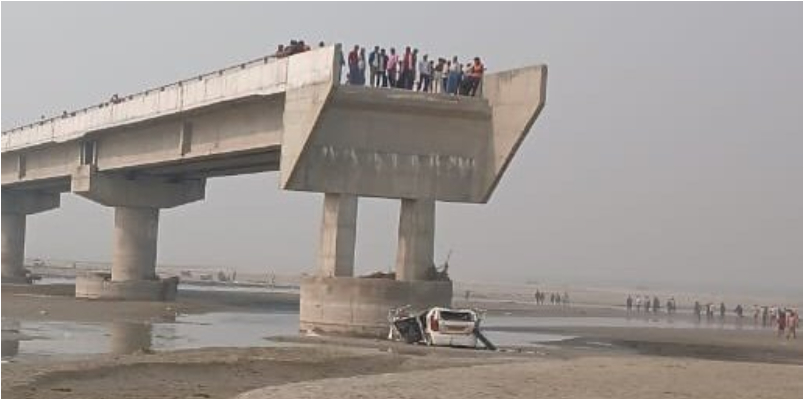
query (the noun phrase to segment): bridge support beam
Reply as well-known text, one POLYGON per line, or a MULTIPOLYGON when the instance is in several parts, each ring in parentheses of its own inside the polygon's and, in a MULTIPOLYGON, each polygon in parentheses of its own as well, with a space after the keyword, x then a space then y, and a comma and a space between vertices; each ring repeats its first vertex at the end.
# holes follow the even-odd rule
POLYGON ((318 266, 321 275, 329 277, 353 277, 354 263, 357 211, 358 201, 357 196, 345 194, 335 194, 325 193, 318 258, 318 266))
POLYGON ((150 178, 130 178, 99 173, 93 166, 83 166, 78 168, 72 178, 72 191, 95 202, 115 208, 113 254, 111 273, 90 273, 76 278, 76 297, 98 299, 170 301, 175 299, 179 278, 160 279, 156 273, 157 245, 160 208, 172 207, 203 199, 205 194, 205 180, 167 182, 150 178))
POLYGON ((27 215, 41 212, 57 208, 60 204, 60 195, 51 193, 12 191, 3 189, 2 197, 2 283, 9 284, 31 283, 31 279, 24 265, 24 253, 27 215))

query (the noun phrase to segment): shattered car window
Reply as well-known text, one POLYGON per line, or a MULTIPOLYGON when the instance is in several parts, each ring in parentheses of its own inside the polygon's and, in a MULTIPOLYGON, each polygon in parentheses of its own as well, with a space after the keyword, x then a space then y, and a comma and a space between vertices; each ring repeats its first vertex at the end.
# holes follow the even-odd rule
POLYGON ((472 313, 464 312, 441 311, 440 314, 441 319, 447 321, 454 321, 473 322, 473 318, 472 313))

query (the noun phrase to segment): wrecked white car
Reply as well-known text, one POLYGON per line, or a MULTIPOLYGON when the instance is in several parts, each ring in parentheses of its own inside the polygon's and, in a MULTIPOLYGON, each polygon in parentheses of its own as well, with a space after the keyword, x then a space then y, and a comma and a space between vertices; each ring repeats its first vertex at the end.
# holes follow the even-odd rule
POLYGON ((479 340, 488 349, 496 349, 481 332, 479 328, 484 313, 477 310, 469 309, 453 309, 441 307, 435 307, 423 310, 413 310, 407 306, 397 309, 391 310, 389 317, 390 328, 389 339, 403 341, 410 344, 419 343, 434 346, 467 347, 476 348, 479 340))

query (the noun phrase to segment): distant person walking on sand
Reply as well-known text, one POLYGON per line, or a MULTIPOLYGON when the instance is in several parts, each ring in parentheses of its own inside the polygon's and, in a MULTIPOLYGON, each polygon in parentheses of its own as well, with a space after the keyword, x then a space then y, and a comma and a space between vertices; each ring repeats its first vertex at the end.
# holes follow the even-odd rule
POLYGON ((797 338, 796 333, 797 326, 799 322, 798 310, 794 309, 788 311, 788 317, 786 322, 788 331, 786 337, 789 340, 792 336, 793 340, 797 338))
POLYGON ((641 296, 637 295, 635 300, 636 310, 638 313, 641 312, 641 308, 642 300, 641 296))
POLYGON ((787 319, 783 316, 785 315, 780 315, 776 318, 777 326, 777 336, 781 337, 785 332, 787 319))
POLYGON ((696 317, 697 321, 700 321, 701 319, 701 304, 696 300, 694 304, 694 306, 693 310, 696 317))
POLYGON ((722 301, 720 304, 720 319, 722 320, 725 318, 726 308, 725 304, 722 301))
POLYGON ((630 294, 629 294, 627 298, 626 303, 627 312, 630 313, 631 313, 633 304, 633 299, 630 294))
POLYGON ((741 305, 739 304, 738 304, 734 311, 738 318, 742 319, 743 317, 743 309, 741 305))
POLYGON ((771 306, 769 310, 770 320, 770 326, 775 326, 777 321, 777 308, 775 305, 771 306))
POLYGON ((769 311, 767 306, 762 306, 762 312, 761 310, 762 316, 762 326, 765 327, 768 325, 768 321, 769 311))
POLYGON ((660 306, 660 300, 657 298, 659 297, 654 296, 653 303, 653 313, 656 314, 659 312, 660 306))
POLYGON ((645 295, 644 298, 644 309, 645 313, 649 313, 650 312, 651 304, 652 304, 651 300, 649 296, 645 295))

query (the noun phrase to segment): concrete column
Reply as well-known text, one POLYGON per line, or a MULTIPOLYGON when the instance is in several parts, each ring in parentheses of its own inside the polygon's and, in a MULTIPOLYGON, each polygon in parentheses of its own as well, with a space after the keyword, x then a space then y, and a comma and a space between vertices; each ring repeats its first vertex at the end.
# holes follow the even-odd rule
POLYGON ((417 281, 430 279, 430 271, 433 266, 434 250, 435 206, 435 200, 422 200, 402 199, 401 203, 396 271, 396 279, 403 281, 417 281))
POLYGON ((357 209, 358 199, 355 195, 327 193, 324 198, 324 202, 318 259, 318 266, 321 275, 327 277, 353 277, 355 246, 357 209))
POLYGON ((115 207, 114 243, 112 267, 112 281, 129 281, 152 280, 158 279, 155 274, 159 212, 159 208, 141 207, 115 207))
POLYGON ((24 261, 24 250, 26 223, 26 215, 19 213, 4 213, 2 215, 2 278, 4 282, 11 280, 18 280, 25 276, 24 261))

